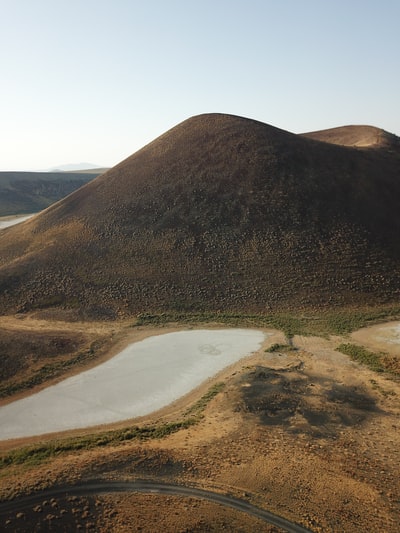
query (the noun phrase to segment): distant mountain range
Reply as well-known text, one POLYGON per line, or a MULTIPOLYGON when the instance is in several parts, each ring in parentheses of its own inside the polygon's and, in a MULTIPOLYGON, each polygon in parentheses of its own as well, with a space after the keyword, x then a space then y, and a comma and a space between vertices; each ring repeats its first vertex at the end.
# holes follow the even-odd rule
POLYGON ((354 126, 296 135, 257 121, 223 114, 207 114, 191 118, 165 133, 127 159, 23 224, 3 230, 0 234, 0 312, 38 311, 52 307, 76 313, 85 318, 112 318, 162 310, 254 312, 379 304, 399 301, 400 290, 400 139, 376 127, 354 126))
POLYGON ((100 165, 96 165, 91 163, 83 162, 75 164, 64 164, 48 170, 51 172, 58 172, 60 171, 65 172, 85 170, 91 170, 95 169, 100 168, 100 165))

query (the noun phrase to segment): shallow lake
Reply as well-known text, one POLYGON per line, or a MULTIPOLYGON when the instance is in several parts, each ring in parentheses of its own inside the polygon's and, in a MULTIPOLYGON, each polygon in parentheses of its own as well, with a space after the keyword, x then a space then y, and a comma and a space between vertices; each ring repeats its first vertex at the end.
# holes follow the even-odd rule
POLYGON ((0 230, 4 229, 8 227, 12 226, 27 220, 33 216, 34 215, 17 215, 15 216, 5 217, 1 217, 0 220, 0 230))
POLYGON ((266 337, 262 331, 246 329, 225 329, 221 330, 197 330, 183 331, 154 336, 132 344, 108 361, 25 398, 0 407, 0 440, 31 436, 77 428, 82 428, 125 420, 145 415, 162 408, 188 393, 209 378, 225 368, 259 349, 266 337))

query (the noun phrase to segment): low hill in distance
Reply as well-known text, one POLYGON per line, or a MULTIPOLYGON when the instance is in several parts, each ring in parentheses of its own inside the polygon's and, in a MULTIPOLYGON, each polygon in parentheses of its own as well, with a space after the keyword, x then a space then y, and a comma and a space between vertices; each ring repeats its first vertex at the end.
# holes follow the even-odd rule
POLYGON ((48 171, 53 172, 65 172, 86 171, 90 172, 94 171, 99 168, 99 165, 97 165, 90 163, 86 162, 82 162, 80 163, 73 163, 58 165, 58 166, 54 168, 48 169, 48 171))
POLYGON ((70 173, 89 174, 99 175, 104 173, 110 169, 108 167, 104 167, 104 168, 99 167, 99 168, 84 169, 80 170, 75 170, 69 171, 70 173))
POLYGON ((62 171, 54 172, 0 172, 0 217, 9 215, 31 213, 40 211, 55 202, 63 198, 97 176, 102 173, 103 169, 91 169, 86 171, 72 172, 66 172, 62 171))
POLYGON ((327 133, 296 135, 253 120, 222 114, 207 114, 190 118, 164 134, 116 166, 27 222, 2 231, 0 235, 0 309, 2 313, 23 312, 54 307, 81 314, 85 318, 113 317, 164 310, 197 311, 265 312, 271 310, 321 308, 331 306, 370 305, 398 301, 400 293, 400 154, 397 136, 384 135, 387 142, 365 147, 365 127, 360 128, 358 142, 356 129, 342 131, 342 142, 327 142, 327 133), (338 144, 361 144, 363 148, 338 144))
POLYGON ((338 145, 352 147, 385 149, 391 152, 396 152, 400 155, 400 138, 381 129, 371 126, 344 126, 335 128, 302 134, 304 137, 338 145))

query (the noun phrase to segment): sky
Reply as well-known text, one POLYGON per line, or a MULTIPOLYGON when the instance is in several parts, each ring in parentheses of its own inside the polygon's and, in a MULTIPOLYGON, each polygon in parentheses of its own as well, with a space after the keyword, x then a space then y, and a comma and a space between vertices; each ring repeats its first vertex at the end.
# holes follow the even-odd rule
POLYGON ((370 124, 400 136, 400 31, 400 0, 0 0, 0 170, 43 170, 69 163, 89 162, 101 166, 113 166, 180 122, 194 115, 211 112, 226 113, 252 118, 295 133, 312 131, 350 124, 370 124))

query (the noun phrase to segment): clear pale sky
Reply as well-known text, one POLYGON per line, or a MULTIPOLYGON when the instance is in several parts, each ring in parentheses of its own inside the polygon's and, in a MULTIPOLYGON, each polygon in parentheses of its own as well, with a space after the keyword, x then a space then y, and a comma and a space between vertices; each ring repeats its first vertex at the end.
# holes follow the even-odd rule
POLYGON ((370 124, 400 135, 400 0, 0 0, 0 170, 41 170, 67 163, 91 162, 100 166, 112 166, 186 118, 205 112, 223 112, 252 118, 297 133, 350 124, 370 124))

